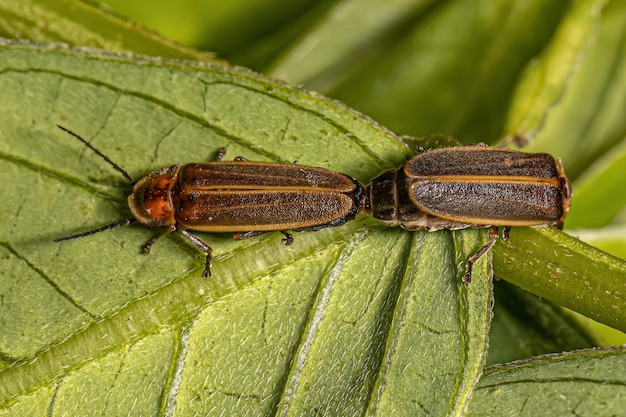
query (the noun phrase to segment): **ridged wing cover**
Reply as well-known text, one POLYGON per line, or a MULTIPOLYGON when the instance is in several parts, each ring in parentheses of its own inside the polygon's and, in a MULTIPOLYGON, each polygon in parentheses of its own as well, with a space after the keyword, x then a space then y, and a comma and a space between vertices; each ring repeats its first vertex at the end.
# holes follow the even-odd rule
POLYGON ((406 177, 409 197, 417 208, 433 216, 447 220, 475 225, 504 225, 511 226, 561 224, 569 208, 569 184, 558 161, 548 154, 534 154, 481 146, 469 146, 439 149, 421 153, 412 158, 403 168, 406 177))
POLYGON ((321 168, 303 166, 295 164, 280 164, 238 161, 186 165, 179 172, 180 187, 175 202, 178 224, 189 229, 208 232, 234 232, 315 229, 341 224, 355 217, 358 211, 362 188, 355 180, 350 177, 321 168))

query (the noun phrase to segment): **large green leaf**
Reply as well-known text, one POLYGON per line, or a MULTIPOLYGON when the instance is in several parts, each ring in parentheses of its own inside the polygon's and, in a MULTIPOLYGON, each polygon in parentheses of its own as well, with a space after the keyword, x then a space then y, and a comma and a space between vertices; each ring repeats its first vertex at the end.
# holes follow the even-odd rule
POLYGON ((23 39, 28 39, 37 42, 65 42, 70 44, 104 48, 115 51, 139 53, 174 58, 182 58, 209 59, 209 55, 179 45, 116 15, 100 6, 75 1, 53 0, 0 0, 0 37, 23 39))
POLYGON ((470 407, 468 415, 484 416, 489 415, 570 415, 615 416, 624 415, 625 377, 626 358, 624 346, 606 349, 586 350, 550 355, 493 367, 487 368, 470 407))
POLYGON ((173 162, 211 160, 220 147, 253 160, 296 161, 350 173, 364 182, 386 168, 398 165, 408 156, 404 145, 370 120, 342 106, 236 68, 123 57, 81 51, 7 44, 0 49, 3 126, 0 154, 2 180, 7 184, 1 232, 3 294, 1 342, 4 363, 0 386, 0 401, 17 412, 23 402, 32 406, 33 396, 54 394, 54 407, 80 407, 80 391, 107 391, 98 407, 109 412, 124 406, 116 396, 141 397, 141 414, 176 408, 184 414, 188 407, 202 414, 225 407, 235 414, 269 412, 277 407, 296 415, 313 408, 335 413, 360 413, 369 407, 385 415, 390 410, 415 411, 415 395, 423 396, 419 406, 434 410, 463 409, 483 366, 491 312, 490 273, 486 257, 479 265, 469 288, 459 280, 465 260, 485 240, 482 232, 427 234, 384 228, 362 218, 344 227, 297 235, 293 246, 283 248, 278 234, 236 243, 225 237, 207 237, 215 249, 214 279, 201 280, 202 255, 179 238, 161 240, 149 256, 138 253, 140 245, 154 232, 133 227, 62 243, 50 242, 57 236, 106 223, 125 215, 124 196, 130 189, 108 165, 54 125, 58 122, 84 135, 136 177, 173 162), (106 382, 110 367, 117 369, 117 378, 106 382))

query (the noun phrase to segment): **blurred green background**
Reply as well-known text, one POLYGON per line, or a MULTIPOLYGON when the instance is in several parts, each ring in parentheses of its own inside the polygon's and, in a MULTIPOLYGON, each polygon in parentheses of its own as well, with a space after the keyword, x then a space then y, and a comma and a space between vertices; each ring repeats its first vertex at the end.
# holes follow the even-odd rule
POLYGON ((309 0, 283 1, 253 0, 244 0, 233 2, 228 2, 193 0, 170 1, 162 0, 151 1, 135 0, 130 1, 115 0, 103 2, 117 12, 156 31, 169 38, 196 49, 217 52, 222 56, 228 58, 247 49, 253 49, 259 41, 272 36, 279 30, 297 19, 317 4, 329 3, 309 0))

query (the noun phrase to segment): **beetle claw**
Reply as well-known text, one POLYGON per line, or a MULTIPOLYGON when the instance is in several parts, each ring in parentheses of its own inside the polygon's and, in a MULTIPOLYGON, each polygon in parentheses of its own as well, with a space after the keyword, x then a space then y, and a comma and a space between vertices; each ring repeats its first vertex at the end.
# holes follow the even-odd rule
POLYGON ((472 267, 472 263, 471 262, 467 262, 466 267, 466 271, 462 278, 462 282, 467 285, 471 284, 472 267))
POLYGON ((212 265, 211 259, 211 255, 210 251, 207 255, 205 264, 205 268, 202 274, 202 277, 205 279, 212 277, 211 267, 212 265))
POLYGON ((290 233, 286 232, 282 232, 284 235, 286 237, 281 240, 285 245, 286 246, 290 246, 292 243, 293 245, 294 240, 293 236, 290 233))

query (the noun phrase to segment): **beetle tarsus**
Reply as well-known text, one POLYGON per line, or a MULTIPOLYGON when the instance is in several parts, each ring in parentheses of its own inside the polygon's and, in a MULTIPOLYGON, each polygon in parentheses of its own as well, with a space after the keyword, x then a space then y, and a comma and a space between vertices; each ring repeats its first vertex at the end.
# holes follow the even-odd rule
POLYGON ((469 261, 466 264, 466 271, 462 278, 462 282, 467 285, 471 284, 472 267, 473 263, 469 261))
POLYGON ((499 236, 498 227, 496 226, 491 226, 489 229, 489 233, 490 239, 487 243, 467 260, 466 265, 466 270, 464 276, 463 274, 462 282, 466 284, 470 284, 473 264, 478 260, 486 253, 491 249, 496 242, 499 236))
POLYGON ((211 267, 212 265, 211 258, 211 249, 209 246, 209 251, 206 253, 205 268, 202 274, 203 278, 206 279, 212 277, 211 267))
POLYGON ((211 267, 212 263, 211 261, 212 257, 212 248, 202 240, 198 237, 187 231, 186 229, 179 227, 178 230, 183 236, 198 248, 203 251, 206 255, 205 264, 205 268, 202 274, 203 278, 207 279, 208 277, 212 277, 211 267))
POLYGON ((508 241, 509 239, 511 228, 511 226, 506 226, 503 228, 502 235, 503 240, 508 241))
POLYGON ((143 246, 142 251, 143 253, 148 254, 149 254, 152 246, 157 241, 163 237, 167 235, 176 229, 175 225, 173 225, 158 234, 154 236, 143 246))
POLYGON ((290 234, 290 233, 283 231, 280 232, 283 233, 285 237, 281 240, 284 244, 286 246, 290 246, 294 241, 293 235, 290 234))
POLYGON ((216 161, 220 162, 221 161, 223 160, 224 156, 225 156, 227 151, 225 147, 221 147, 223 148, 220 148, 216 156, 216 161))

